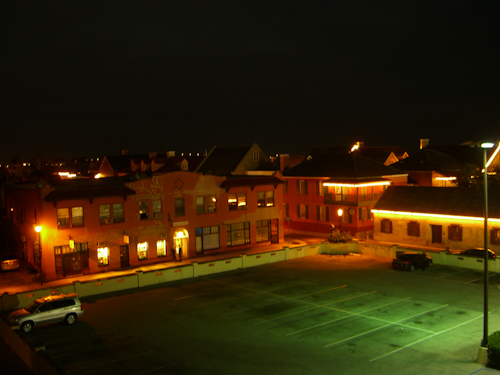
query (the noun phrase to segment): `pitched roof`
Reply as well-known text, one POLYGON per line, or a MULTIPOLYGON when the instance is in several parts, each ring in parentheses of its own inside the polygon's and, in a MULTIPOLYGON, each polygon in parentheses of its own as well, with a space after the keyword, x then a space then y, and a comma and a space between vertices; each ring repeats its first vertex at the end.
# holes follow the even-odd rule
POLYGON ((241 147, 215 147, 201 164, 197 172, 205 174, 211 174, 223 176, 231 175, 231 173, 237 166, 250 149, 250 146, 245 146, 241 147))
MULTIPOLYGON (((375 210, 381 210, 438 214, 460 216, 483 217, 484 199, 484 193, 482 188, 436 187, 418 186, 390 186, 385 191, 374 207, 375 210)), ((496 189, 490 189, 488 195, 488 203, 489 217, 500 218, 500 190, 496 189)))
POLYGON ((464 162, 456 158, 432 149, 425 148, 420 150, 416 153, 398 162, 391 165, 393 167, 402 171, 408 172, 413 171, 437 171, 445 174, 458 171, 464 167, 464 162))
MULTIPOLYGON (((463 163, 474 164, 478 166, 483 166, 483 161, 484 149, 480 147, 472 147, 469 145, 429 145, 424 149, 434 150, 440 152, 449 156, 457 159, 463 162, 463 163)), ((490 155, 492 151, 488 150, 487 151, 490 155)))
POLYGON ((366 179, 380 177, 390 175, 399 175, 404 174, 399 170, 373 160, 355 153, 331 155, 323 155, 304 162, 296 166, 285 171, 282 175, 290 177, 326 177, 338 179, 366 179))
MULTIPOLYGON (((379 162, 384 163, 392 152, 399 159, 404 156, 405 152, 400 146, 362 146, 355 151, 354 152, 379 162)), ((349 153, 352 149, 349 147, 316 147, 311 150, 308 155, 313 158, 323 155, 332 155, 349 153)))

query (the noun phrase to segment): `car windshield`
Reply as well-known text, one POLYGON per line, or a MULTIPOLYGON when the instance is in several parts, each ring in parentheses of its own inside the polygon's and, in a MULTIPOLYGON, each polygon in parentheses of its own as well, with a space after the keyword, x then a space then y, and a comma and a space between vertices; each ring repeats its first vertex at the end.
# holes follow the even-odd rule
POLYGON ((40 305, 40 304, 35 301, 34 301, 26 307, 24 309, 30 313, 34 313, 36 310, 40 305))

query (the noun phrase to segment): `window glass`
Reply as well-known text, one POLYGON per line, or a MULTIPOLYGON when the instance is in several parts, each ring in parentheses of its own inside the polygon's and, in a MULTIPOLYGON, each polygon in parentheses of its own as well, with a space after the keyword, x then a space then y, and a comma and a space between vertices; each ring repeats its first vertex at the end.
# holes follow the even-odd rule
POLYGON ((230 224, 227 231, 227 242, 228 246, 235 246, 250 243, 249 222, 240 223, 230 224))
POLYGON ((110 209, 110 205, 108 204, 104 205, 99 205, 99 216, 100 224, 106 224, 109 219, 111 218, 110 209))
POLYGON ((123 222, 124 220, 124 214, 123 207, 123 203, 117 203, 112 205, 113 213, 113 221, 116 222, 123 222))
POLYGON ((83 224, 83 207, 72 207, 72 226, 82 226, 83 224))
POLYGON ((257 192, 257 195, 258 207, 265 207, 265 192, 263 191, 259 191, 261 192, 257 192))
POLYGON ((152 201, 152 206, 153 214, 157 214, 162 212, 161 201, 162 200, 156 200, 152 201))
POLYGON ((207 210, 209 214, 210 213, 216 212, 216 196, 214 195, 207 197, 207 203, 206 201, 207 206, 207 210))
POLYGON ((69 226, 69 209, 67 208, 59 208, 61 209, 57 209, 57 217, 58 227, 62 227, 69 226))
POLYGON ((267 191, 265 192, 266 198, 266 206, 269 207, 274 206, 274 191, 267 191))
POLYGON ((203 196, 196 198, 197 209, 197 213, 200 214, 204 213, 205 211, 205 201, 203 196))
POLYGON ((184 204, 184 199, 182 198, 176 198, 175 201, 175 216, 183 216, 185 215, 184 204))
POLYGON ((147 259, 148 255, 148 243, 146 242, 142 242, 144 243, 138 243, 137 246, 138 259, 140 260, 147 259))
POLYGON ((160 257, 165 256, 167 255, 166 250, 166 240, 162 239, 164 240, 158 240, 157 243, 157 256, 160 257))
POLYGON ((97 253, 98 263, 99 266, 107 266, 109 263, 109 248, 107 247, 102 247, 97 249, 97 253))
POLYGON ((144 202, 139 202, 139 212, 140 220, 147 220, 149 216, 149 205, 147 201, 142 201, 144 202))
POLYGON ((256 242, 261 242, 270 241, 271 237, 271 221, 269 220, 260 220, 256 221, 256 242))

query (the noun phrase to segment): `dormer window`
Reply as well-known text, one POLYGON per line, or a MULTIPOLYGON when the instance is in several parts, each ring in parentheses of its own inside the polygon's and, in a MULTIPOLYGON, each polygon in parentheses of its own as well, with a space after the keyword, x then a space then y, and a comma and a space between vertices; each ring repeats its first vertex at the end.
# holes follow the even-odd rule
POLYGON ((253 154, 253 161, 259 161, 259 153, 258 151, 254 151, 253 154))

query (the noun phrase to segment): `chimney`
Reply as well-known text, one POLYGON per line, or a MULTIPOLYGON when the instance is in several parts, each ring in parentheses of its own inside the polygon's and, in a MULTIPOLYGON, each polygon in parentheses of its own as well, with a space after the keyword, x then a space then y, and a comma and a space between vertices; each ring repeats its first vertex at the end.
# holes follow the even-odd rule
POLYGON ((167 151, 167 158, 174 157, 175 155, 175 151, 167 151))
POLYGON ((420 149, 422 149, 426 148, 429 144, 429 139, 420 139, 420 149))
POLYGON ((289 154, 280 154, 279 159, 280 167, 280 171, 283 172, 285 168, 287 168, 288 167, 290 158, 289 159, 289 154))
POLYGON ((155 152, 149 152, 149 159, 152 159, 157 157, 157 153, 155 152))

